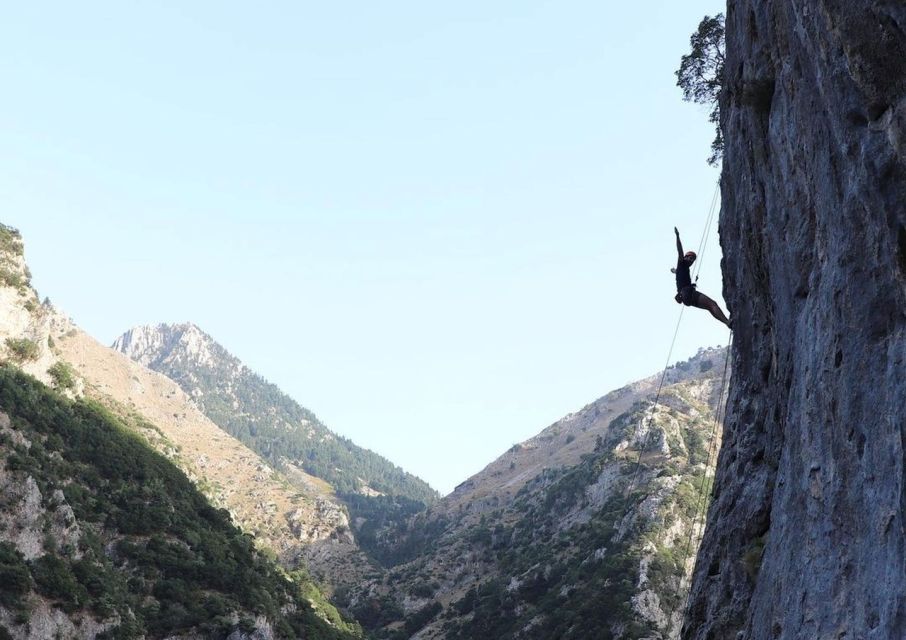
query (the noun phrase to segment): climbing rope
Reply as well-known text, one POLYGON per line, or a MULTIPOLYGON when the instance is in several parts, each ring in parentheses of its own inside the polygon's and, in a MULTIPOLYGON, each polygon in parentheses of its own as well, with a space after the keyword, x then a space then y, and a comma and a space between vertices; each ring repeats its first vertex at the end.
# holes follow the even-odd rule
MULTIPOLYGON (((696 505, 692 524, 680 564, 683 571, 680 581, 680 587, 685 577, 685 567, 700 519, 704 512, 706 496, 705 485, 715 452, 717 426, 723 422, 722 412, 725 412, 724 394, 726 387, 726 378, 731 355, 732 335, 731 331, 725 354, 724 370, 721 378, 720 389, 715 415, 715 419, 709 441, 708 455, 696 505)), ((661 376, 652 406, 640 419, 635 430, 633 440, 637 440, 646 419, 653 420, 658 407, 681 323, 685 306, 681 307, 668 353, 667 360, 661 376)), ((694 279, 695 284, 698 280, 709 238, 709 234, 719 200, 719 182, 715 188, 705 225, 697 252, 698 259, 694 279)), ((628 499, 636 485, 640 471, 643 452, 647 447, 650 433, 645 435, 645 442, 640 446, 630 481, 625 494, 628 499)), ((684 613, 687 607, 691 588, 686 590, 685 598, 678 598, 667 619, 669 625, 680 603, 683 602, 684 613)), ((627 503, 626 514, 630 507, 627 503)))
POLYGON ((710 230, 715 213, 718 209, 717 205, 720 193, 720 185, 718 181, 715 188, 709 212, 699 245, 697 256, 697 264, 695 269, 694 284, 698 281, 701 268, 703 264, 703 258, 710 236, 710 230))
MULTIPOLYGON (((699 256, 695 278, 695 282, 697 282, 702 262, 701 258, 707 246, 709 232, 719 200, 719 182, 715 188, 705 226, 699 245, 697 256, 699 256)), ((685 306, 681 306, 675 329, 669 350, 666 363, 659 382, 654 402, 648 415, 653 417, 659 405, 659 400, 671 361, 673 351, 682 319, 685 306)), ((647 443, 647 436, 646 441, 639 449, 638 455, 626 493, 629 497, 634 487, 640 470, 642 455, 647 443)), ((637 439, 646 416, 642 416, 637 424, 633 440, 637 439)))
MULTIPOLYGON (((687 540, 685 550, 680 563, 683 573, 680 582, 680 586, 685 576, 685 565, 690 553, 692 542, 696 537, 695 533, 699 525, 699 519, 704 515, 706 498, 710 491, 706 491, 706 485, 708 474, 708 470, 711 466, 716 450, 716 434, 718 425, 722 424, 726 414, 726 405, 724 401, 724 394, 727 387, 726 377, 731 356, 732 336, 732 331, 726 347, 724 368, 721 380, 720 391, 710 438, 708 456, 699 490, 699 494, 692 525, 687 540)), ((687 610, 691 593, 691 583, 690 588, 687 589, 683 605, 684 617, 687 610)), ((668 618, 668 625, 679 606, 679 599, 674 606, 668 618)), ((702 528, 705 521, 702 519, 702 528)), ((692 574, 694 576, 694 566, 692 574)))
MULTIPOLYGON (((663 388, 679 329, 683 315, 684 307, 681 307, 667 358, 667 362, 661 376, 654 402, 650 411, 650 414, 652 418, 659 404, 660 395, 663 388)), ((647 434, 646 441, 643 445, 639 447, 638 455, 626 493, 626 497, 630 496, 635 485, 641 465, 642 454, 647 444, 647 434)), ((647 416, 643 415, 637 424, 633 440, 637 440, 641 427, 647 416)))

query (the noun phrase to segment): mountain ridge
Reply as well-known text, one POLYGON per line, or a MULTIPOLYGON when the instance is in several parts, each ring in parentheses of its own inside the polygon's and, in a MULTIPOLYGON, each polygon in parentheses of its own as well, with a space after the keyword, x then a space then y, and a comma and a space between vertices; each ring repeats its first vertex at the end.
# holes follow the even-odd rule
POLYGON ((434 505, 392 530, 370 531, 391 561, 385 576, 339 595, 341 603, 379 638, 431 640, 589 638, 673 638, 679 630, 686 579, 690 575, 714 467, 713 449, 719 446, 715 412, 723 394, 726 348, 702 349, 694 358, 610 393, 558 421, 496 459, 434 505))
POLYGON ((339 493, 352 493, 400 495, 427 504, 433 503, 439 496, 429 485, 378 454, 332 432, 309 410, 251 369, 193 323, 169 324, 135 326, 115 340, 112 348, 176 381, 214 422, 267 457, 272 463, 281 464, 286 460, 333 485, 339 493))
MULTIPOLYGON (((679 549, 698 542, 697 505, 706 500, 712 475, 704 453, 722 377, 724 349, 702 349, 694 358, 609 393, 518 444, 459 485, 449 496, 428 505, 401 495, 375 495, 369 477, 351 473, 353 493, 340 493, 324 480, 308 474, 304 461, 266 448, 267 438, 242 444, 203 412, 216 408, 260 432, 261 421, 277 419, 275 433, 304 434, 306 440, 331 443, 337 439, 317 430, 315 415, 296 404, 294 421, 278 422, 282 411, 271 402, 285 397, 271 384, 246 396, 233 395, 253 373, 235 358, 218 368, 224 357, 211 338, 189 323, 178 326, 186 348, 169 350, 173 360, 152 355, 180 343, 175 337, 134 334, 133 352, 154 366, 202 365, 169 372, 186 387, 95 341, 49 305, 37 304, 33 291, 6 286, 0 292, 11 299, 10 326, 0 326, 7 357, 37 356, 22 363, 41 372, 64 393, 94 401, 179 466, 215 505, 228 508, 264 550, 272 549, 290 570, 307 568, 341 607, 355 616, 376 639, 461 640, 489 637, 499 639, 673 638, 679 623, 677 610, 692 557, 679 549), (656 407, 653 401, 662 380, 665 386, 656 407), (69 369, 50 374, 61 363, 69 369)), ((322 620, 333 615, 322 595, 312 594, 322 620)))
MULTIPOLYGON (((597 631, 618 638, 645 628, 654 637, 670 637, 678 631, 681 613, 676 606, 700 531, 691 524, 702 489, 697 482, 710 483, 711 468, 703 466, 702 450, 713 427, 703 416, 713 416, 726 355, 725 348, 702 349, 692 359, 611 392, 520 443, 456 487, 453 492, 428 507, 382 502, 391 496, 344 495, 351 512, 350 526, 359 544, 384 566, 362 582, 338 584, 337 602, 380 638, 470 638, 489 633, 504 639, 529 620, 507 613, 505 625, 490 622, 488 605, 469 595, 480 584, 490 585, 497 606, 535 609, 536 632, 584 638, 573 616, 590 614, 575 601, 564 608, 572 623, 550 608, 556 595, 543 595, 555 586, 594 599, 575 572, 583 549, 602 572, 591 582, 605 589, 615 570, 634 576, 632 584, 607 596, 614 623, 595 622, 597 631), (523 566, 516 548, 537 555, 539 547, 524 525, 524 518, 571 536, 576 547, 564 547, 557 551, 562 573, 540 581, 530 566, 523 566), (636 449, 640 456, 639 488, 656 497, 634 491, 627 503, 613 491, 627 491, 625 472, 636 449), (510 583, 532 582, 536 601, 518 604, 523 596, 494 586, 506 574, 510 583), (601 563, 601 534, 590 531, 591 523, 614 536, 615 564, 601 563), (614 504, 630 515, 631 529, 615 520, 614 504), (510 552, 499 547, 501 531, 514 541, 510 552), (635 436, 627 431, 635 423, 646 425, 635 436), (650 403, 663 383, 657 409, 650 403), (548 509, 558 509, 560 523, 552 520, 548 509), (683 555, 678 550, 684 543, 694 547, 683 555), (616 441, 609 434, 615 430, 621 435, 616 441)), ((169 373, 202 408, 211 402, 211 392, 230 392, 251 371, 233 356, 216 377, 185 364, 191 360, 208 367, 223 358, 224 350, 192 323, 138 329, 117 341, 116 346, 137 360, 169 373), (218 386, 206 389, 197 383, 205 376, 219 380, 218 386)), ((217 401, 244 415, 250 413, 226 394, 217 401)))
POLYGON ((444 498, 444 503, 458 504, 462 501, 476 498, 476 487, 481 486, 481 480, 488 477, 498 478, 506 492, 512 495, 531 478, 540 473, 538 467, 549 466, 553 463, 565 465, 578 463, 583 455, 594 448, 594 432, 582 428, 582 424, 572 424, 576 418, 586 417, 591 413, 593 422, 605 422, 615 418, 629 409, 639 396, 649 395, 662 384, 668 387, 696 377, 695 364, 713 357, 721 358, 725 350, 721 347, 699 349, 698 353, 689 360, 668 366, 665 370, 630 383, 605 395, 556 421, 530 438, 514 445, 508 451, 489 463, 480 471, 458 485, 451 494, 444 498), (539 445, 552 443, 559 438, 560 446, 557 451, 557 457, 553 459, 542 451, 541 457, 532 454, 542 449, 539 445), (521 473, 512 475, 508 473, 514 461, 521 473))
POLYGON ((245 532, 255 535, 256 543, 274 555, 290 570, 304 568, 316 576, 330 575, 338 582, 356 582, 372 570, 372 564, 352 541, 347 512, 324 483, 298 469, 291 469, 292 480, 209 420, 173 381, 100 344, 80 329, 74 321, 46 302, 42 304, 29 283, 21 236, 11 228, 0 225, 0 357, 71 398, 85 398, 99 403, 166 457, 175 462, 215 506, 227 509, 245 532), (3 242, 4 233, 14 240, 3 242))

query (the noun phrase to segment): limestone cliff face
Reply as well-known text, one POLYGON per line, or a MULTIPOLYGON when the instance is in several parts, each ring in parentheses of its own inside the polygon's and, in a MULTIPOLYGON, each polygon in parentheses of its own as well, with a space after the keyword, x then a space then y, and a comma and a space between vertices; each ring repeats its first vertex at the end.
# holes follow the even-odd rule
POLYGON ((898 0, 730 0, 727 15, 726 84, 721 106, 725 144, 720 225, 726 298, 735 320, 733 383, 707 530, 698 557, 683 637, 700 639, 855 638, 906 638, 906 468, 903 449, 906 438, 906 69, 906 4, 898 0))

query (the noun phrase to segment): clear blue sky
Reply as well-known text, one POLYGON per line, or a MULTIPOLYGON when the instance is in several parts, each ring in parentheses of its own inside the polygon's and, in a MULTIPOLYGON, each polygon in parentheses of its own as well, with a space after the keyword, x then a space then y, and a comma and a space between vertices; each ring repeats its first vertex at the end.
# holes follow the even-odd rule
MULTIPOLYGON (((705 163, 713 133, 704 108, 683 103, 673 73, 701 16, 723 10, 720 1, 522 2, 276 2, 40 3, 11 3, 0 26, 0 71, 5 93, 0 105, 0 190, 2 221, 22 229, 36 288, 104 344, 134 324, 193 320, 253 368, 318 414, 329 427, 388 457, 445 493, 511 446, 614 388, 663 368, 679 310, 673 300, 674 224, 690 248, 698 245, 718 174, 705 163)), ((685 313, 674 360, 727 341, 723 327, 701 311, 685 313)), ((700 289, 721 300, 716 223, 701 274, 700 289)))

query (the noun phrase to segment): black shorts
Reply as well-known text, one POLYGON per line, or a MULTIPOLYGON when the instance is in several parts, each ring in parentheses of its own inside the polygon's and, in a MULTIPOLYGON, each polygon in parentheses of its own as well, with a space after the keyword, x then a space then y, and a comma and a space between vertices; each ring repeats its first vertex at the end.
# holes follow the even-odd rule
POLYGON ((700 300, 700 295, 692 285, 679 290, 675 298, 679 302, 687 306, 697 306, 700 300))

